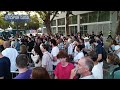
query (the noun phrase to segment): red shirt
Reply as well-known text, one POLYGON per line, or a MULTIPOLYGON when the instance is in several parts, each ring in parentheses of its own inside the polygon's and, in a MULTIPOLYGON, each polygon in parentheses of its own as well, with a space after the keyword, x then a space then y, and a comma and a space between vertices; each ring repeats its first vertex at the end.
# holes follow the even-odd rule
POLYGON ((71 70, 75 67, 74 66, 72 63, 67 63, 69 64, 65 67, 62 66, 61 63, 62 62, 58 63, 54 71, 54 73, 57 77, 59 79, 70 79, 71 70))

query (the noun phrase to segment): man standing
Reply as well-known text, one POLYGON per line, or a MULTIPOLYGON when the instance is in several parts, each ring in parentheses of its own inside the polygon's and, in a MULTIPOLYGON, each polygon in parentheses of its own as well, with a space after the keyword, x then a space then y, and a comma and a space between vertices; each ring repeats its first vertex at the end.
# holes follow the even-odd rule
POLYGON ((53 71, 55 69, 56 65, 60 62, 57 58, 57 54, 59 53, 59 48, 57 47, 57 43, 55 39, 51 39, 52 50, 51 53, 53 57, 53 71))
MULTIPOLYGON (((42 67, 43 67, 49 72, 53 71, 53 66, 52 62, 53 58, 51 54, 48 52, 48 48, 47 45, 43 44, 42 45, 41 43, 40 48, 43 54, 42 59, 42 67)), ((50 72, 50 74, 51 74, 51 73, 50 72)))
POLYGON ((95 79, 95 78, 92 73, 92 69, 94 65, 93 61, 88 57, 85 57, 81 58, 78 62, 78 68, 75 68, 71 70, 70 80, 71 79, 75 78, 74 77, 77 73, 80 74, 80 79, 95 79))
POLYGON ((9 41, 5 41, 3 44, 3 45, 5 49, 2 51, 2 55, 8 57, 10 59, 11 65, 11 71, 13 71, 17 70, 17 68, 15 62, 16 58, 18 55, 18 53, 16 49, 10 47, 10 42, 9 41))

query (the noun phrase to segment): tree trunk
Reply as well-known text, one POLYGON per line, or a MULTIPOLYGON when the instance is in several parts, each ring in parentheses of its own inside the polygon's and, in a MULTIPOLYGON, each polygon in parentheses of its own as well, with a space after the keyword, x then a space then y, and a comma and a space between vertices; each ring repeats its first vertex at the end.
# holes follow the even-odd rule
POLYGON ((46 16, 46 19, 44 20, 46 28, 48 35, 52 35, 51 28, 50 15, 50 14, 49 12, 46 16))
POLYGON ((69 29, 69 11, 67 11, 66 16, 66 36, 70 34, 69 29))
POLYGON ((118 12, 118 25, 116 31, 116 35, 120 35, 120 16, 118 12))
POLYGON ((117 30, 116 31, 116 35, 120 35, 120 22, 119 20, 117 30))

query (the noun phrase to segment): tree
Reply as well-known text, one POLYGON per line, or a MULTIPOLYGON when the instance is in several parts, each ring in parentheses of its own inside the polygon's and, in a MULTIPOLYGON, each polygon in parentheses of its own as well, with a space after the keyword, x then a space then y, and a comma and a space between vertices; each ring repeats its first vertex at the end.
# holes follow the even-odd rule
POLYGON ((73 15, 72 11, 66 11, 66 35, 69 35, 70 34, 69 27, 70 20, 69 19, 69 15, 73 15))
POLYGON ((116 31, 116 35, 120 35, 120 14, 118 10, 117 12, 118 24, 116 31))
POLYGON ((40 25, 37 15, 32 15, 34 16, 30 16, 30 21, 28 22, 26 27, 29 29, 33 29, 37 30, 39 27, 39 23, 40 25))
POLYGON ((4 30, 9 27, 10 23, 10 22, 5 21, 4 18, 4 14, 1 14, 3 12, 0 12, 0 24, 0 28, 4 29, 4 30))
POLYGON ((36 11, 40 16, 43 20, 44 22, 44 24, 46 27, 48 35, 52 35, 51 26, 51 24, 53 20, 58 13, 58 11, 36 11), (50 20, 50 16, 52 15, 52 18, 50 20))

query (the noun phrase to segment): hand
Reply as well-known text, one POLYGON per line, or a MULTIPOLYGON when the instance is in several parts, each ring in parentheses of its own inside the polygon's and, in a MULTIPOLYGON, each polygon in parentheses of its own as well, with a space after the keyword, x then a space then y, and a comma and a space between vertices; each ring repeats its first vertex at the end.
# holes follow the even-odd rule
POLYGON ((71 70, 70 80, 71 79, 73 79, 77 72, 77 70, 75 68, 71 70))

